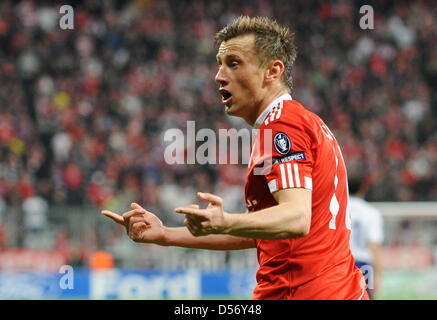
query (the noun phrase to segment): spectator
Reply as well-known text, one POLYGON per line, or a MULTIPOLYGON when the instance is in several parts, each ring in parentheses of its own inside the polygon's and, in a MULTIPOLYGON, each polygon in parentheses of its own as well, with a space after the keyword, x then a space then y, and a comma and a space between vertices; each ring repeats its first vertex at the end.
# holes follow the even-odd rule
POLYGON ((46 200, 36 194, 25 199, 22 204, 22 208, 24 216, 24 225, 26 233, 38 233, 42 231, 46 228, 48 221, 48 205, 46 200))

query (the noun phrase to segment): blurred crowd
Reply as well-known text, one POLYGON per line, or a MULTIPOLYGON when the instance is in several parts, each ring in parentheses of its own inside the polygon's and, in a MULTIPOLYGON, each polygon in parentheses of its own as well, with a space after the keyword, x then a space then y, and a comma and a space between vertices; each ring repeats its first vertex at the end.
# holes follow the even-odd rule
POLYGON ((299 50, 293 73, 294 84, 292 96, 323 118, 339 140, 350 175, 362 177, 362 190, 370 201, 417 201, 437 199, 437 40, 437 6, 431 1, 277 1, 257 0, 197 1, 193 0, 83 1, 70 2, 74 10, 74 30, 61 30, 59 8, 63 3, 24 0, 0 1, 0 211, 7 206, 21 206, 31 216, 26 221, 31 227, 45 224, 44 213, 52 205, 91 206, 125 212, 133 200, 159 215, 166 223, 176 224, 181 221, 173 211, 174 207, 196 202, 195 192, 199 190, 216 193, 224 198, 228 210, 240 211, 244 209, 243 188, 246 165, 168 165, 164 160, 164 133, 171 128, 185 129, 188 120, 196 120, 196 129, 242 128, 247 126, 239 119, 225 116, 214 78, 216 69, 214 34, 238 15, 266 15, 294 28, 299 50), (366 3, 374 8, 374 29, 360 29, 360 9, 366 3))

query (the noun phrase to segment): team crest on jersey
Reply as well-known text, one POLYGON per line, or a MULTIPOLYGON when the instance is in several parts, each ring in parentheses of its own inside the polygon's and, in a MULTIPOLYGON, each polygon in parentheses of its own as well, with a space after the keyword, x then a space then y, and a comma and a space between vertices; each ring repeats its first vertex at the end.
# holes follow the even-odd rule
POLYGON ((286 134, 282 132, 279 132, 275 134, 274 139, 274 144, 275 148, 280 154, 285 155, 289 153, 291 149, 291 143, 289 138, 286 134))

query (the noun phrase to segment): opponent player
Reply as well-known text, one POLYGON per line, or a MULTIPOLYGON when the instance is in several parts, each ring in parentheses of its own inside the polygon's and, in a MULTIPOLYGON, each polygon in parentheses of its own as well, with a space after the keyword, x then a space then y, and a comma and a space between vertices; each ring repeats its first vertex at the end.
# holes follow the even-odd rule
POLYGON ((381 246, 384 237, 383 228, 383 219, 381 213, 369 203, 363 199, 363 195, 360 190, 360 184, 363 179, 349 179, 349 186, 350 198, 349 209, 351 214, 352 224, 350 243, 352 254, 355 259, 355 265, 360 268, 365 276, 367 284, 367 291, 370 298, 374 298, 380 287, 382 272, 381 246))
POLYGON ((206 209, 201 209, 195 205, 174 209, 186 215, 184 228, 166 228, 155 215, 136 204, 132 204, 132 210, 121 215, 108 211, 102 213, 125 226, 128 234, 134 241, 195 248, 229 250, 256 247, 260 266, 257 275, 257 285, 254 291, 253 299, 368 299, 362 274, 355 265, 349 247, 350 227, 346 170, 339 146, 332 133, 319 117, 307 110, 290 96, 291 84, 291 71, 296 55, 293 33, 288 29, 267 18, 240 17, 217 33, 216 39, 220 44, 217 56, 218 68, 216 78, 227 114, 241 117, 260 131, 252 153, 245 188, 246 201, 249 213, 232 214, 224 212, 222 198, 208 193, 198 193, 198 197, 209 204, 206 209))

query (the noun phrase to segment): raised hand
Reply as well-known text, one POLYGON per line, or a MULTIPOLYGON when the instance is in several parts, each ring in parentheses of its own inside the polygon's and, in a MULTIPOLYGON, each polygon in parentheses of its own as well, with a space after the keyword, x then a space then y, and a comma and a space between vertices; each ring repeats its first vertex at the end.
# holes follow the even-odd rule
POLYGON ((199 209, 197 205, 192 205, 185 207, 175 208, 176 213, 186 214, 186 218, 184 222, 189 231, 195 236, 202 236, 210 234, 218 234, 223 233, 227 230, 226 215, 223 209, 223 199, 213 194, 197 192, 197 195, 200 199, 208 203, 207 209, 199 209))
POLYGON ((131 206, 132 210, 124 213, 121 215, 104 209, 101 213, 110 218, 119 224, 125 227, 128 236, 135 242, 152 243, 160 244, 164 242, 165 232, 165 228, 161 220, 154 214, 146 210, 136 203, 132 203, 131 206))

